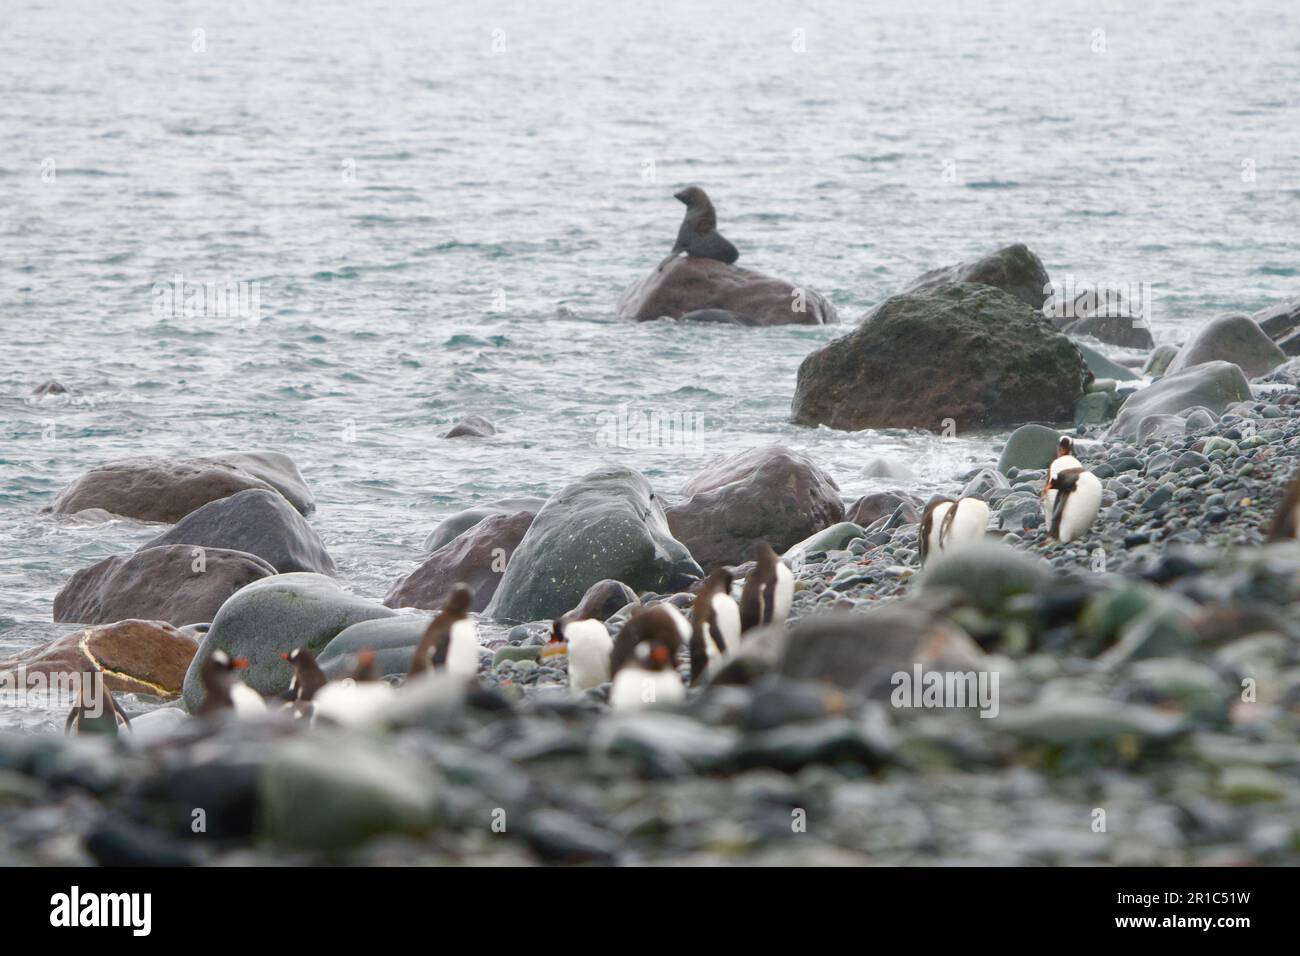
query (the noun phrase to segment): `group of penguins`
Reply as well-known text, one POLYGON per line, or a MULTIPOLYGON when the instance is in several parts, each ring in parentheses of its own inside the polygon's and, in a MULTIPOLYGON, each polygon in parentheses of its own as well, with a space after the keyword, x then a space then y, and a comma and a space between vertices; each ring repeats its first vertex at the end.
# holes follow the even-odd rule
MULTIPOLYGON (((619 711, 684 700, 687 686, 676 669, 680 647, 688 647, 691 685, 705 681, 729 651, 735 651, 748 631, 767 624, 783 625, 793 604, 794 574, 768 542, 756 544, 754 567, 744 580, 739 602, 733 596, 734 573, 724 566, 705 576, 693 601, 689 620, 676 605, 666 601, 635 610, 614 638, 603 621, 572 612, 553 621, 551 635, 539 658, 544 661, 566 655, 570 690, 579 693, 610 683, 609 705, 619 711)), ((362 722, 382 708, 397 692, 377 671, 374 651, 359 652, 351 675, 330 681, 309 649, 299 648, 279 655, 294 671, 287 693, 271 704, 239 678, 248 661, 215 649, 200 666, 200 678, 206 696, 193 716, 221 714, 256 715, 275 709, 297 718, 344 725, 362 722)), ((408 667, 407 680, 441 670, 466 680, 477 680, 480 642, 470 611, 472 593, 466 585, 458 584, 426 629, 408 667)), ((1050 466, 1041 496, 1051 535, 1066 544, 1084 534, 1099 514, 1102 483, 1074 457, 1073 441, 1065 435, 1050 466)), ((921 563, 933 555, 984 537, 989 521, 989 506, 978 497, 932 499, 922 515, 919 546, 921 563)), ((136 730, 142 722, 175 724, 185 716, 177 709, 158 710, 137 717, 135 727, 106 687, 82 680, 80 697, 66 721, 66 732, 119 733, 122 729, 136 730)))
MULTIPOLYGON (((610 683, 609 704, 619 711, 684 700, 687 689, 675 665, 682 645, 689 649, 691 685, 703 681, 728 651, 738 648, 745 632, 767 624, 783 625, 792 605, 795 576, 770 545, 760 541, 755 548, 755 565, 745 579, 739 602, 732 595, 734 579, 730 568, 717 568, 704 578, 691 605, 691 620, 668 601, 635 610, 614 638, 603 621, 570 613, 553 621, 549 640, 540 653, 543 661, 567 655, 569 687, 575 694, 610 683)), ((374 651, 359 652, 351 675, 330 681, 308 648, 299 648, 279 655, 294 671, 287 691, 280 700, 269 702, 239 678, 249 662, 217 648, 202 663, 199 676, 206 695, 193 716, 221 715, 256 716, 276 710, 296 718, 342 725, 361 723, 384 707, 398 691, 377 674, 374 651)), ((429 624, 415 650, 407 674, 408 681, 439 670, 468 681, 477 681, 480 644, 470 611, 472 591, 459 583, 429 624)), ((66 732, 117 734, 123 730, 138 732, 142 722, 168 724, 155 730, 166 731, 185 717, 178 709, 158 710, 136 717, 134 725, 101 682, 82 681, 80 697, 66 721, 66 732)))

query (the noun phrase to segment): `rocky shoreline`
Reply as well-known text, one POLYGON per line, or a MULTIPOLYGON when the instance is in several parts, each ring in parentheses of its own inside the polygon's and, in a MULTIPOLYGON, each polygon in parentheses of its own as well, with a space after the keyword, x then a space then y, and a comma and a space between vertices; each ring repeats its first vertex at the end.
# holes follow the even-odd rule
MULTIPOLYGON (((169 622, 130 629, 135 657, 147 660, 150 641, 196 648, 189 670, 149 678, 192 707, 196 665, 215 647, 250 657, 249 685, 273 695, 288 685, 277 653, 306 645, 338 672, 362 648, 378 649, 384 673, 399 673, 432 610, 457 580, 473 581, 476 610, 504 624, 484 641, 477 689, 440 674, 404 685, 391 706, 364 727, 305 726, 290 719, 187 721, 154 739, 0 735, 0 863, 400 863, 1085 864, 1175 865, 1300 863, 1300 628, 1290 611, 1300 594, 1300 542, 1266 543, 1268 525, 1300 460, 1300 374, 1282 353, 1300 321, 1297 308, 1256 326, 1281 343, 1280 360, 1233 323, 1209 323, 1180 354, 1152 352, 1141 391, 1098 342, 1042 332, 1042 351, 1079 378, 1065 389, 1028 375, 1055 419, 1073 406, 1077 456, 1104 484, 1101 514, 1083 539, 1064 546, 1045 535, 1038 499, 1059 430, 1030 422, 1009 433, 1000 458, 954 478, 947 494, 979 496, 994 513, 988 541, 918 564, 918 499, 904 486, 844 503, 833 478, 795 450, 771 445, 714 465, 666 503, 639 473, 601 468, 547 499, 514 499, 452 517, 430 537, 428 560, 379 600, 347 594, 307 520, 313 499, 293 462, 256 454, 109 469, 99 485, 87 477, 60 496, 54 510, 130 509, 177 524, 136 552, 77 573, 59 607, 89 628, 69 644, 97 663, 124 612, 169 622), (686 608, 702 571, 726 562, 743 578, 755 540, 779 544, 797 579, 789 624, 753 631, 712 681, 679 705, 611 714, 606 687, 571 696, 564 656, 542 656, 551 617, 583 603, 616 632, 634 608, 666 599, 686 608), (917 668, 997 677, 991 706, 933 707, 895 695, 895 676, 917 668), (185 570, 195 548, 213 570, 185 570)), ((882 314, 932 319, 954 309, 1025 320, 1042 265, 1013 246, 1001 267, 982 260, 923 277, 882 314)), ((985 406, 999 425, 1025 394, 1009 386, 985 406)), ((939 400, 905 411, 936 427, 947 406, 939 400)), ((852 395, 834 395, 825 415, 855 415, 852 395)), ((0 672, 40 662, 41 654, 0 666, 0 672)), ((68 668, 74 650, 45 658, 68 668)))

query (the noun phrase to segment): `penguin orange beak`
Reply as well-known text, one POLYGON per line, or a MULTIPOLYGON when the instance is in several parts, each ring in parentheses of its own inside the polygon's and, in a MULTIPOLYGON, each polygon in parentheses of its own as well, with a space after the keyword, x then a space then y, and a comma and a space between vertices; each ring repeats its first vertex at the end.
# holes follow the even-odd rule
POLYGON ((288 652, 283 652, 279 654, 280 659, 286 661, 290 661, 290 656, 288 652))
POLYGON ((238 657, 231 660, 231 667, 234 669, 240 670, 248 668, 250 663, 247 657, 238 657))
POLYGON ((658 664, 667 664, 669 657, 668 649, 662 646, 656 646, 651 651, 651 660, 658 664))

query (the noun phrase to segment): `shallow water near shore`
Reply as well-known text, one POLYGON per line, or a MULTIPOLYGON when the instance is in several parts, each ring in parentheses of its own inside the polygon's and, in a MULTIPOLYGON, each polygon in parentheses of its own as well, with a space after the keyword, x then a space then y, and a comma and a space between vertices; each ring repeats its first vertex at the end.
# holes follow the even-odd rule
MULTIPOLYGON (((844 328, 734 329, 615 321, 614 300, 666 253, 681 214, 670 193, 689 181, 708 187, 745 266, 817 287, 850 323, 922 271, 1023 240, 1053 274, 1150 282, 1156 291, 1155 339, 1172 342, 1217 312, 1256 309, 1297 294, 1300 198, 1300 11, 1251 2, 1215 8, 1160 1, 1136 10, 1094 12, 1092 4, 999 3, 1003 16, 920 2, 867 10, 845 2, 795 16, 763 3, 739 20, 700 3, 621 7, 484 4, 441 12, 399 3, 380 13, 340 2, 280 11, 239 3, 229 8, 16 4, 0 42, 3 61, 23 65, 0 78, 0 290, 0 655, 29 647, 71 628, 49 623, 53 596, 74 570, 147 541, 159 529, 135 522, 81 523, 37 514, 71 478, 112 458, 270 448, 294 457, 319 501, 312 520, 351 590, 376 599, 420 561, 422 540, 445 514, 498 496, 549 493, 603 461, 638 467, 668 496, 718 456, 776 440, 806 451, 837 479, 846 498, 900 483, 860 477, 871 458, 890 457, 917 471, 916 492, 954 491, 958 475, 993 459, 1001 434, 972 434, 945 445, 927 433, 837 433, 786 422, 799 361, 844 328), (156 315, 154 287, 180 274, 191 282, 257 281, 261 317, 156 315), (700 422, 688 443, 609 449, 601 435, 621 409, 700 422), (437 437, 466 413, 484 414, 501 429, 493 439, 447 442, 437 437), (53 377, 73 393, 34 401, 32 387, 53 377), (684 31, 667 24, 725 22, 726 29, 684 31), (792 30, 806 30, 808 53, 791 52, 792 30), (1093 30, 1105 29, 1106 52, 1092 53, 1093 30)), ((0 708, 0 730, 45 719, 24 709, 0 708)))

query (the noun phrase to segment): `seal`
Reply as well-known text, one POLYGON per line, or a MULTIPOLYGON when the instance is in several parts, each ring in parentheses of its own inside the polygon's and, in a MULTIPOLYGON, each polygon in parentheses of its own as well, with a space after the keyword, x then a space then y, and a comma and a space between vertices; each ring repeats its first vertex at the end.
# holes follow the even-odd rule
POLYGON ((717 220, 715 208, 704 190, 697 186, 690 186, 673 195, 688 207, 671 253, 660 263, 657 271, 661 271, 672 259, 684 252, 691 257, 713 259, 729 264, 735 263, 740 255, 735 246, 717 231, 717 220))

